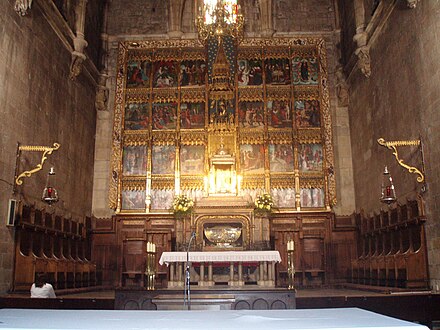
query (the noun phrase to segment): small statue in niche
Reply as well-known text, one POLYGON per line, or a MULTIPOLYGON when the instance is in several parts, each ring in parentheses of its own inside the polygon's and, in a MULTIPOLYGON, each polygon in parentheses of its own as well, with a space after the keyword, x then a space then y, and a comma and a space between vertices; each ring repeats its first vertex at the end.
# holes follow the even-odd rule
POLYGON ((219 124, 221 123, 225 124, 229 124, 233 123, 234 118, 232 104, 230 101, 220 100, 218 101, 212 101, 211 104, 211 123, 219 124))

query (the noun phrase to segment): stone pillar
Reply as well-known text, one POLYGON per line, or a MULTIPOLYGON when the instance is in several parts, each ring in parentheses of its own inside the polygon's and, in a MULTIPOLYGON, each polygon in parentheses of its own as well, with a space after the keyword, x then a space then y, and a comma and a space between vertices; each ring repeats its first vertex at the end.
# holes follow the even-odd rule
POLYGON ((170 263, 169 270, 169 282, 168 287, 174 287, 175 285, 175 267, 174 263, 170 263))
POLYGON ((182 29, 181 31, 183 1, 181 0, 170 0, 169 3, 169 16, 168 14, 169 19, 168 24, 169 22, 169 27, 168 36, 172 39, 180 39, 183 34, 182 29))
POLYGON ((209 281, 208 285, 210 285, 214 284, 213 279, 213 269, 212 262, 209 262, 208 267, 208 283, 209 281))
POLYGON ((271 37, 275 32, 274 28, 273 27, 273 15, 272 4, 272 0, 260 0, 261 14, 261 35, 264 37, 271 37))
POLYGON ((205 283, 205 266, 204 262, 201 262, 200 267, 200 275, 199 282, 199 286, 203 286, 207 285, 205 283))
POLYGON ((234 284, 234 264, 232 261, 230 264, 230 270, 229 268, 230 272, 229 281, 229 286, 234 286, 235 282, 234 284))
POLYGON ((265 285, 264 276, 265 278, 264 273, 264 264, 263 262, 259 262, 259 277, 257 283, 259 286, 263 286, 265 285))
POLYGON ((243 273, 243 271, 242 262, 239 262, 238 265, 238 283, 236 283, 240 286, 244 286, 243 273))
POLYGON ((184 285, 183 280, 184 276, 183 275, 183 263, 178 263, 177 272, 177 276, 178 286, 182 286, 184 285))

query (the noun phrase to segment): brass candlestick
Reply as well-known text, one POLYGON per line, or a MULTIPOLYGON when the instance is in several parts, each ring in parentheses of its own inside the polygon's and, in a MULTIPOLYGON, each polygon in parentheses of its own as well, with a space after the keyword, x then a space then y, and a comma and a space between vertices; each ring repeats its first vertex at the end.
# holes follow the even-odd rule
POLYGON ((295 268, 294 263, 295 257, 294 255, 295 245, 293 240, 289 240, 287 243, 287 247, 288 267, 288 289, 290 290, 294 290, 295 288, 294 280, 295 272, 295 268))
POLYGON ((156 256, 156 247, 155 243, 147 242, 147 250, 146 265, 146 269, 145 273, 146 277, 146 289, 149 290, 154 290, 155 288, 155 284, 156 262, 155 264, 156 256))

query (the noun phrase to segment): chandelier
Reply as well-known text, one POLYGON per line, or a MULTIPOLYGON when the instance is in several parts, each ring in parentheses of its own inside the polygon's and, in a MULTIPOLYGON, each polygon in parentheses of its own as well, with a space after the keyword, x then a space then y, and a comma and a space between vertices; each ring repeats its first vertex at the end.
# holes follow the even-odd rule
POLYGON ((203 0, 203 8, 199 6, 199 13, 196 22, 199 40, 204 42, 213 37, 220 38, 229 36, 240 41, 243 37, 244 18, 240 12, 240 5, 237 4, 237 0, 203 0))

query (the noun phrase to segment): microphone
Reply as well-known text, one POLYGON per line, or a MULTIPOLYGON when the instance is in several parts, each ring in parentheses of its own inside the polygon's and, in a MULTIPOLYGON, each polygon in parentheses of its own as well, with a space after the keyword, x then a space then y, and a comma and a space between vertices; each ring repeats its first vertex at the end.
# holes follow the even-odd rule
POLYGON ((196 238, 196 232, 192 232, 191 235, 192 240, 193 239, 196 238))

